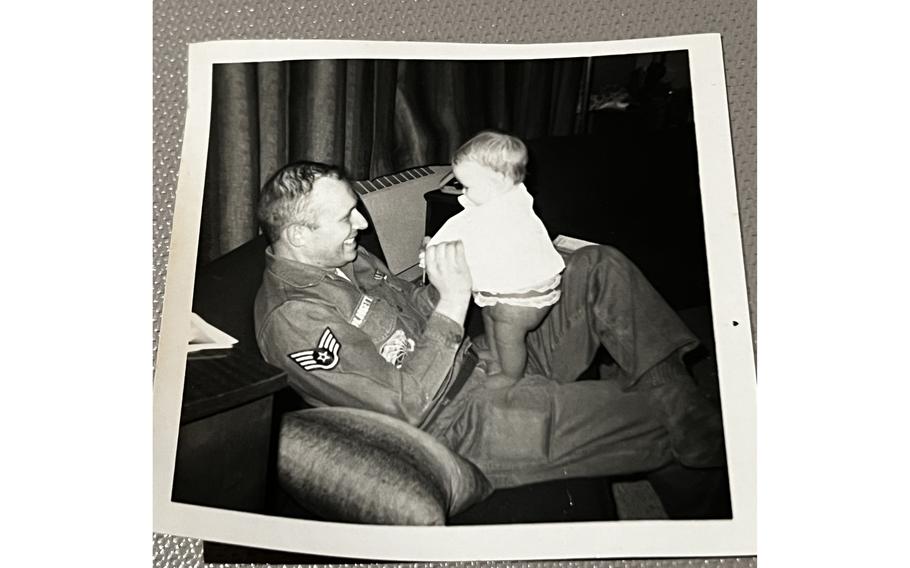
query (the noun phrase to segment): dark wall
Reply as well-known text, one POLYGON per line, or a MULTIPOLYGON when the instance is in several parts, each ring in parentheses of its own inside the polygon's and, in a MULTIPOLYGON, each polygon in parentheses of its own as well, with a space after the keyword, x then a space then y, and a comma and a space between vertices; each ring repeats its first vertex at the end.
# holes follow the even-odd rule
POLYGON ((528 142, 530 158, 526 183, 535 200, 535 208, 552 235, 563 234, 617 247, 639 265, 658 290, 677 308, 709 304, 709 296, 703 222, 694 129, 689 127, 649 132, 634 130, 620 133, 548 138, 528 142))

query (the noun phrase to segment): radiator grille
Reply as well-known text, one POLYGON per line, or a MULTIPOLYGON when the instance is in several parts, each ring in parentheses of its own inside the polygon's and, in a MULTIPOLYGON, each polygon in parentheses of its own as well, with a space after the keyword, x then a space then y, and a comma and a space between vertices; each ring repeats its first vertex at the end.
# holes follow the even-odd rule
POLYGON ((362 196, 377 191, 391 187, 395 185, 421 178, 435 173, 434 169, 428 166, 423 166, 405 170, 401 172, 375 178, 372 180, 366 180, 356 181, 352 184, 354 190, 357 194, 362 196))

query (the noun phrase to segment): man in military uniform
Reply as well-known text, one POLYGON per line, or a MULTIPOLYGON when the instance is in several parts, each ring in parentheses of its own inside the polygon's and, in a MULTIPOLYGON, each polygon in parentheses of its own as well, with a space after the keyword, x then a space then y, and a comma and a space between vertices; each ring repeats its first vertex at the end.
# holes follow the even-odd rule
POLYGON ((380 260, 356 245, 357 233, 368 226, 347 180, 337 168, 301 161, 282 168, 263 187, 258 216, 271 241, 262 285, 254 305, 257 341, 265 360, 287 371, 292 386, 313 406, 342 406, 368 409, 394 416, 428 432, 479 467, 497 488, 567 477, 598 476, 651 471, 675 461, 691 468, 722 467, 725 459, 720 413, 701 396, 681 360, 698 342, 630 261, 610 246, 583 247, 568 258, 561 285, 562 297, 538 329, 529 334, 527 372, 518 381, 488 382, 485 362, 478 359, 462 328, 471 297, 471 279, 461 243, 446 243, 425 249, 427 287, 397 279, 380 260), (602 345, 616 362, 604 380, 575 380, 589 366, 602 345))

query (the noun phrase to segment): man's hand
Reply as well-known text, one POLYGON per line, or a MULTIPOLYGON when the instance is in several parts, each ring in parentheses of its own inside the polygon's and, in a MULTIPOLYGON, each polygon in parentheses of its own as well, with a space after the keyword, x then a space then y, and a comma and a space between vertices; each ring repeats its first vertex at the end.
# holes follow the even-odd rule
POLYGON ((472 287, 472 278, 465 258, 464 247, 461 241, 442 243, 428 247, 425 252, 426 267, 428 276, 431 282, 438 290, 442 299, 470 298, 472 287))
POLYGON ((420 247, 418 253, 418 263, 419 267, 423 268, 425 273, 426 266, 426 262, 425 255, 427 246, 430 241, 430 237, 424 236, 420 247))
POLYGON ((422 271, 422 275, 421 286, 425 285, 427 277, 426 264, 425 254, 426 248, 431 239, 429 236, 424 236, 418 254, 418 264, 422 271))
POLYGON ((467 309, 470 302, 472 285, 472 279, 465 257, 463 244, 459 241, 442 243, 427 247, 425 253, 426 270, 430 281, 437 289, 440 295, 440 300, 436 307, 436 311, 463 325, 467 309))

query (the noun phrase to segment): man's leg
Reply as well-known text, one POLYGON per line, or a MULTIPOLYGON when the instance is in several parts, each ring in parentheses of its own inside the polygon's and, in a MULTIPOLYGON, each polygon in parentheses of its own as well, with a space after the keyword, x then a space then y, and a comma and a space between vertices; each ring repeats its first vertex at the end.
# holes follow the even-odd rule
POLYGON ((589 366, 599 346, 603 344, 621 370, 620 380, 624 389, 644 392, 657 418, 668 430, 676 457, 685 465, 696 467, 720 466, 725 462, 722 429, 719 413, 701 395, 682 362, 682 356, 697 345, 697 340, 634 264, 612 247, 597 246, 580 249, 568 259, 561 286, 562 296, 540 327, 528 336, 528 373, 536 372, 562 382, 572 381, 589 366))
POLYGON ((451 423, 433 434, 438 436, 451 448, 477 465, 497 488, 507 487, 563 478, 622 475, 656 470, 672 463, 673 457, 667 431, 655 418, 644 393, 624 391, 617 381, 585 381, 563 384, 538 376, 527 376, 507 388, 487 388, 485 381, 470 382, 446 412, 451 412, 451 423))
POLYGON ((622 370, 624 387, 631 387, 648 371, 672 355, 680 355, 693 349, 698 341, 634 264, 615 248, 603 246, 582 248, 569 257, 562 279, 560 300, 537 330, 528 335, 529 369, 562 382, 574 381, 590 364, 599 346, 603 345, 622 370))

